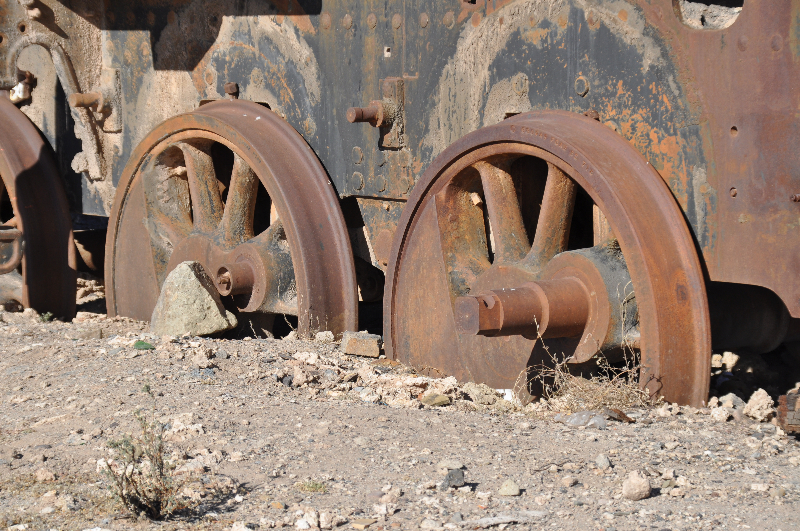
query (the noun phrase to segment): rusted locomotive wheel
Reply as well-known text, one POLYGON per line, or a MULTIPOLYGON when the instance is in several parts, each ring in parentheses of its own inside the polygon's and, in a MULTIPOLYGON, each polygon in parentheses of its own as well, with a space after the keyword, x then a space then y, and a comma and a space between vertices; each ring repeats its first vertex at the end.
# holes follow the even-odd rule
POLYGON ((357 296, 353 258, 338 198, 314 152, 290 125, 266 108, 247 101, 216 102, 163 122, 140 143, 123 172, 109 225, 105 266, 108 313, 149 320, 166 275, 184 260, 200 261, 227 301, 258 326, 266 329, 275 314, 296 315, 300 334, 327 329, 337 334, 355 328, 357 320, 357 296))
POLYGON ((76 311, 76 284, 75 253, 68 205, 57 165, 50 149, 28 117, 12 104, 8 98, 0 96, 0 176, 2 180, 0 192, 10 209, 2 214, 0 233, 0 304, 17 303, 60 318, 71 320, 76 311))
POLYGON ((689 230, 669 190, 655 170, 623 138, 596 121, 568 112, 546 111, 523 114, 467 135, 442 153, 421 178, 403 214, 394 242, 387 277, 384 314, 387 355, 434 374, 447 374, 499 388, 526 391, 534 372, 548 357, 537 338, 541 334, 552 356, 563 354, 573 363, 586 362, 599 352, 614 355, 631 348, 641 351, 640 383, 670 401, 699 405, 707 399, 710 370, 710 332, 704 281, 689 230))

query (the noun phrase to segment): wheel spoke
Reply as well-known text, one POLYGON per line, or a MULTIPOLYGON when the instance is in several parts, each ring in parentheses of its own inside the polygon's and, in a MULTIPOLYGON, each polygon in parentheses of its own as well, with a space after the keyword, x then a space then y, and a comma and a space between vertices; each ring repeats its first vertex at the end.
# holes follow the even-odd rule
POLYGON ((594 245, 598 245, 613 241, 615 237, 606 217, 597 205, 593 205, 593 241, 594 245))
POLYGON ((185 160, 190 194, 191 198, 194 227, 201 232, 208 233, 214 232, 218 227, 223 211, 223 207, 212 159, 209 154, 188 143, 182 142, 177 145, 183 153, 185 160))
POLYGON ((228 194, 223 216, 220 224, 223 240, 227 245, 235 245, 253 238, 253 222, 259 182, 258 178, 249 166, 239 155, 234 153, 234 161, 228 194))
POLYGON ((493 252, 496 263, 505 263, 518 261, 526 255, 530 245, 524 223, 515 186, 509 171, 509 165, 505 163, 500 163, 483 160, 472 165, 480 173, 494 246, 493 252))
POLYGON ((555 166, 548 162, 548 173, 539 217, 533 243, 525 260, 538 267, 542 267, 556 255, 566 250, 568 242, 576 195, 576 186, 573 180, 555 166))

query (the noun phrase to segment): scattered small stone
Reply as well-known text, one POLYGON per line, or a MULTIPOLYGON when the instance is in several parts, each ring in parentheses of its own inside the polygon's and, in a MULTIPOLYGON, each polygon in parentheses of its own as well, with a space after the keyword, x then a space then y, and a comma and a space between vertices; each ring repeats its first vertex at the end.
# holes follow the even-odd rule
POLYGON ((433 392, 429 392, 420 398, 420 402, 425 405, 432 407, 437 407, 446 406, 450 404, 451 400, 448 396, 433 392))
POLYGON ((445 491, 451 488, 456 488, 464 486, 465 482, 464 474, 462 470, 458 469, 455 469, 448 471, 443 481, 440 485, 440 490, 445 491))
POLYGON ((623 482, 622 491, 623 497, 629 500, 636 501, 644 499, 649 497, 651 493, 651 488, 649 480, 645 474, 638 470, 630 472, 629 477, 623 482))
POLYGON ((453 470, 462 469, 464 465, 459 461, 452 459, 446 459, 437 463, 436 467, 438 474, 446 475, 449 471, 453 470))
POLYGON ((605 454, 600 454, 595 458, 595 463, 599 469, 604 470, 610 468, 611 464, 609 459, 605 454))
POLYGON ((438 521, 430 519, 426 519, 421 522, 419 527, 423 529, 436 529, 441 527, 441 525, 438 521))
POLYGON ((170 272, 163 285, 151 318, 150 330, 158 336, 168 335, 181 336, 185 334, 196 336, 204 336, 230 330, 238 324, 235 316, 223 307, 218 290, 199 262, 183 262, 170 272))
POLYGON ((377 519, 365 518, 358 518, 360 519, 355 519, 351 521, 352 527, 358 530, 362 530, 366 529, 371 525, 377 522, 377 519))
POLYGON ((717 422, 726 422, 732 417, 731 413, 729 409, 725 407, 716 407, 711 409, 710 415, 711 419, 717 422))
POLYGON ((375 358, 380 357, 380 346, 381 336, 370 334, 365 331, 360 332, 344 332, 341 343, 340 348, 345 354, 352 355, 375 358))
POLYGON ((742 410, 744 414, 760 422, 764 422, 770 419, 775 414, 774 401, 764 389, 759 389, 751 395, 749 400, 742 410))
POLYGON ((333 332, 329 331, 324 331, 315 333, 315 341, 325 343, 332 343, 335 339, 333 332))
POLYGON ((284 503, 278 501, 274 501, 270 503, 270 507, 277 510, 284 510, 286 507, 284 503))
POLYGON ((498 495, 503 496, 519 496, 521 493, 520 487, 518 485, 513 479, 508 479, 503 483, 498 491, 498 495))
POLYGON ((257 528, 254 524, 247 523, 243 521, 237 521, 232 524, 230 531, 249 531, 257 528))
POLYGON ((765 492, 769 491, 769 485, 767 484, 759 484, 753 483, 750 487, 752 491, 761 492, 765 492))
POLYGON ((562 486, 567 487, 571 487, 577 484, 578 483, 577 479, 571 476, 566 476, 562 478, 560 482, 562 486))
POLYGON ((301 518, 302 519, 298 519, 295 523, 295 526, 297 529, 304 530, 310 529, 310 525, 306 520, 301 518))
POLYGON ((56 476, 53 472, 45 468, 41 468, 35 471, 35 477, 36 481, 41 483, 46 482, 51 482, 56 480, 56 476))

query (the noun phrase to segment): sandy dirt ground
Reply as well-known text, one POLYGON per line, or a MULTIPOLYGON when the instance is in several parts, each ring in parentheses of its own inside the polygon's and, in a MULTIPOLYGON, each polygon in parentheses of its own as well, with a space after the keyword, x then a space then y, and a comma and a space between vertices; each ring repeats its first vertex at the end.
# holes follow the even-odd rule
POLYGON ((552 419, 555 413, 540 403, 522 407, 493 394, 467 393, 451 380, 430 380, 388 360, 357 358, 340 353, 336 342, 264 339, 228 340, 155 337, 146 333, 146 324, 84 313, 72 323, 44 322, 36 314, 1 313, 0 336, 0 529, 236 529, 422 529, 545 529, 616 530, 750 529, 787 531, 800 528, 800 446, 770 422, 756 422, 737 411, 727 420, 704 409, 669 407, 625 410, 635 423, 607 420, 606 428, 571 427, 552 419), (183 484, 179 496, 193 507, 159 523, 128 512, 116 502, 103 467, 116 458, 108 443, 139 431, 136 410, 166 423, 167 454, 183 484), (633 471, 641 471, 653 489, 649 498, 633 501, 622 496, 623 483, 633 471), (440 393, 448 405, 429 407, 417 400, 421 393, 440 393), (150 351, 133 348, 137 339, 152 344, 150 351))

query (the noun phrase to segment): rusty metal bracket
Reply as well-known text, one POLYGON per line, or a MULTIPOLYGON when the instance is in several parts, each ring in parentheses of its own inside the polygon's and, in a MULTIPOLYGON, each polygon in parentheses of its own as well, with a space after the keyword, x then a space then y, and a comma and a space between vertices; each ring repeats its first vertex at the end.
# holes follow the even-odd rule
POLYGON ((382 100, 374 100, 366 107, 352 107, 347 110, 346 118, 351 123, 368 123, 374 127, 380 128, 380 144, 381 148, 402 149, 406 144, 406 140, 404 124, 405 120, 404 95, 404 83, 403 78, 391 77, 381 80, 382 100))

